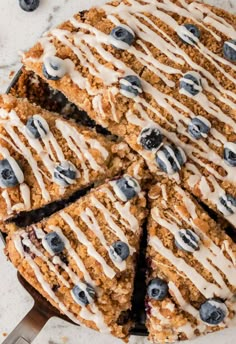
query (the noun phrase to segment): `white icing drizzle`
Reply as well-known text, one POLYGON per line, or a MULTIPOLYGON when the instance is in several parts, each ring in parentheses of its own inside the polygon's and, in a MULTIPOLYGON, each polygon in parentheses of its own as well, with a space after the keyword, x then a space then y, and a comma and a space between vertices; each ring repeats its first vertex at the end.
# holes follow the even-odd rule
POLYGON ((3 190, 1 194, 3 198, 5 201, 7 208, 7 213, 8 215, 12 214, 13 210, 12 211, 11 199, 10 199, 8 191, 6 190, 7 189, 3 190))
MULTIPOLYGON (((194 332, 196 328, 196 326, 195 326, 188 321, 183 325, 179 326, 176 325, 176 326, 175 330, 172 326, 171 319, 172 315, 166 317, 161 314, 158 306, 155 306, 155 308, 151 308, 151 316, 153 317, 149 318, 149 320, 153 323, 152 325, 154 328, 160 332, 167 328, 172 331, 171 340, 178 340, 177 332, 178 333, 183 333, 185 334, 187 338, 194 338, 195 336, 194 332), (160 325, 156 325, 156 319, 158 319, 160 325), (154 317, 153 322, 151 318, 154 317)), ((174 311, 175 307, 174 303, 169 302, 169 304, 165 305, 165 309, 169 309, 172 313, 174 311)))
MULTIPOLYGON (((106 249, 109 254, 110 248, 110 247, 107 242, 99 225, 97 220, 92 211, 90 208, 86 208, 86 210, 81 214, 80 215, 81 218, 87 226, 97 237, 100 241, 102 245, 106 248, 106 249)), ((112 260, 113 264, 121 271, 124 271, 126 268, 126 263, 125 261, 119 262, 112 260)))
POLYGON ((125 242, 129 247, 131 256, 135 251, 136 251, 134 247, 131 247, 124 232, 123 231, 120 226, 117 225, 113 219, 114 219, 114 215, 94 196, 92 196, 91 199, 91 204, 96 208, 101 211, 102 214, 109 225, 109 229, 122 241, 125 242))
POLYGON ((62 283, 68 288, 70 288, 70 285, 66 279, 59 273, 55 267, 45 255, 36 248, 28 237, 27 233, 25 232, 24 231, 21 235, 23 239, 22 241, 23 245, 24 245, 29 248, 31 252, 41 259, 47 264, 49 269, 54 273, 61 282, 62 283))
POLYGON ((136 163, 133 170, 133 175, 136 180, 141 180, 142 178, 139 174, 140 166, 141 168, 141 163, 136 163))
POLYGON ((174 188, 176 192, 182 196, 182 200, 189 214, 193 220, 196 218, 197 218, 196 207, 196 206, 192 200, 190 199, 192 198, 187 197, 187 195, 185 191, 177 185, 176 184, 174 188))
MULTIPOLYGON (((83 262, 76 252, 72 247, 70 244, 69 240, 67 238, 63 233, 60 227, 51 225, 49 228, 51 230, 57 233, 61 237, 70 256, 72 257, 76 264, 79 270, 83 273, 84 279, 86 282, 92 285, 94 285, 94 283, 92 279, 83 262)), ((79 285, 82 287, 84 286, 79 285)))
MULTIPOLYGON (((1 138, 12 147, 12 148, 26 159, 42 192, 42 196, 45 201, 49 202, 51 197, 46 187, 45 179, 52 181, 54 180, 54 169, 58 161, 65 164, 65 157, 61 148, 55 137, 51 131, 45 119, 39 115, 34 115, 43 125, 46 131, 42 130, 41 126, 37 124, 37 129, 42 136, 41 140, 32 138, 28 130, 15 111, 8 112, 4 109, 0 109, 0 123, 6 131, 10 138, 1 134, 1 138), (19 134, 17 134, 16 129, 24 137, 31 148, 36 151, 42 162, 50 174, 51 178, 39 168, 38 164, 31 151, 21 139, 19 134)), ((66 140, 69 148, 76 153, 84 173, 84 178, 87 183, 90 179, 89 170, 86 164, 87 162, 94 171, 103 171, 103 163, 99 164, 90 152, 92 150, 96 150, 100 155, 97 161, 106 160, 110 154, 105 147, 97 140, 93 138, 86 138, 83 134, 78 132, 73 126, 61 120, 56 120, 56 126, 66 140)), ((6 202, 8 214, 11 214, 15 210, 29 210, 31 207, 31 194, 32 192, 27 184, 23 183, 24 179, 23 173, 15 162, 11 157, 8 150, 1 146, 0 151, 1 155, 8 160, 20 184, 19 188, 23 202, 18 204, 12 205, 8 202, 10 201, 9 194, 5 192, 1 194, 6 202)), ((81 177, 80 172, 75 167, 77 178, 81 177)))
MULTIPOLYGON (((17 128, 21 133, 26 135, 27 136, 25 133, 24 126, 15 112, 16 111, 10 111, 12 112, 8 113, 5 111, 6 117, 7 115, 10 117, 6 120, 1 120, 0 123, 4 128, 13 141, 17 148, 27 161, 33 172, 37 182, 41 189, 43 198, 48 202, 52 199, 51 198, 47 190, 41 173, 36 160, 34 159, 33 155, 30 150, 21 140, 14 129, 14 127, 18 127, 17 128)), ((0 150, 0 151, 2 155, 2 146, 0 150)), ((5 139, 5 136, 1 138, 5 139)), ((30 137, 29 140, 31 140, 30 137)))
MULTIPOLYGON (((81 166, 83 170, 86 181, 89 181, 89 171, 87 167, 83 157, 85 157, 87 162, 93 170, 98 171, 104 171, 103 167, 97 163, 97 162, 88 149, 88 145, 90 142, 90 140, 85 140, 84 136, 77 131, 73 126, 66 123, 60 120, 56 120, 56 126, 66 140, 69 147, 77 156, 81 163, 81 166)), ((97 142, 96 148, 102 156, 108 156, 108 152, 97 142)), ((93 149, 95 144, 95 140, 92 140, 93 149)))
MULTIPOLYGON (((128 28, 134 32, 137 38, 135 45, 129 47, 129 53, 135 56, 142 65, 154 73, 169 87, 177 87, 173 81, 168 78, 173 74, 183 77, 182 67, 186 63, 190 66, 189 70, 193 70, 201 76, 203 91, 193 98, 218 123, 220 128, 222 123, 229 126, 232 132, 236 132, 236 125, 233 115, 223 112, 221 108, 212 102, 208 94, 212 95, 217 99, 232 109, 232 114, 236 107, 235 103, 236 97, 235 92, 228 89, 224 86, 224 80, 228 80, 231 84, 236 84, 235 78, 227 71, 229 67, 235 72, 236 66, 213 52, 206 47, 190 33, 181 26, 169 12, 174 13, 192 21, 218 42, 222 41, 221 34, 236 39, 236 31, 232 25, 205 6, 194 2, 189 4, 182 0, 178 3, 168 0, 159 1, 153 0, 144 1, 130 0, 126 3, 122 2, 116 6, 106 4, 103 8, 109 20, 115 25, 123 25, 124 22, 128 24, 128 28), (160 20, 177 33, 186 35, 197 42, 193 47, 203 57, 207 59, 222 76, 222 81, 217 79, 214 74, 193 61, 191 57, 165 32, 152 21, 148 13, 160 20), (174 68, 155 59, 147 43, 154 44, 172 62, 177 63, 178 67, 174 68), (209 25, 218 32, 212 30, 209 25)), ((216 187, 222 194, 224 191, 221 186, 225 181, 236 185, 236 175, 233 168, 225 164, 222 157, 203 140, 199 140, 193 144, 193 140, 187 132, 186 128, 190 119, 196 115, 187 107, 172 96, 162 93, 142 79, 143 92, 151 95, 153 99, 158 99, 158 105, 170 114, 174 120, 175 124, 167 120, 142 97, 134 98, 139 114, 135 117, 126 115, 127 121, 141 127, 147 124, 146 120, 152 122, 147 114, 147 110, 151 111, 155 117, 171 127, 175 132, 188 138, 187 144, 171 131, 167 130, 162 133, 183 148, 189 158, 199 167, 205 170, 214 177, 216 187), (215 165, 224 169, 226 173, 225 177, 218 173, 215 165), (146 113, 145 123, 139 119, 144 117, 143 111, 146 113)), ((87 68, 91 75, 99 78, 108 88, 109 101, 111 108, 111 117, 116 122, 120 122, 116 112, 115 100, 110 96, 119 92, 113 85, 126 75, 136 75, 132 69, 105 49, 104 45, 110 45, 110 36, 86 23, 79 23, 74 17, 70 22, 75 28, 80 30, 73 33, 65 30, 54 29, 49 33, 72 50, 82 65, 87 68), (95 56, 92 49, 96 50, 99 57, 95 56), (111 62, 115 69, 107 67, 111 62), (105 60, 102 64, 101 59, 105 60)), ((69 75, 74 83, 81 89, 86 89, 89 95, 95 96, 93 103, 94 109, 106 119, 105 108, 103 101, 103 88, 93 89, 87 78, 77 71, 72 61, 66 59, 64 62, 69 75)), ((221 149, 228 139, 213 127, 207 141, 221 149)), ((41 60, 46 56, 56 55, 56 49, 52 42, 52 37, 45 36, 40 42, 44 50, 41 60)), ((221 206, 217 192, 210 193, 203 190, 202 195, 205 200, 219 207, 221 206)), ((198 177, 192 174, 188 183, 194 185, 198 177)), ((229 221, 235 224, 235 214, 228 217, 229 221)), ((146 159, 150 159, 150 155, 142 154, 146 159)), ((178 181, 178 176, 172 176, 178 181)))
POLYGON ((31 195, 29 186, 25 183, 22 183, 20 186, 20 188, 21 196, 24 202, 24 208, 25 210, 29 210, 31 207, 31 195))
MULTIPOLYGON (((130 210, 131 202, 129 201, 127 202, 123 205, 116 199, 111 191, 106 187, 103 187, 99 190, 107 195, 106 196, 112 201, 114 207, 118 212, 121 217, 119 220, 116 215, 112 213, 112 217, 118 221, 126 228, 128 223, 129 227, 128 227, 131 231, 135 233, 139 228, 139 224, 137 218, 132 214, 130 210), (124 219, 125 221, 122 220, 124 219)), ((143 195, 139 193, 139 197, 142 197, 143 195)))
POLYGON ((59 309, 75 323, 79 325, 81 325, 81 323, 72 313, 68 311, 67 307, 62 303, 52 290, 50 286, 44 279, 43 275, 40 270, 39 268, 27 253, 25 258, 26 258, 28 263, 31 267, 39 283, 43 289, 56 304, 58 305, 59 309))
POLYGON ((175 256, 171 250, 166 248, 158 237, 151 237, 149 243, 150 247, 151 246, 174 265, 179 271, 183 272, 186 276, 207 299, 215 296, 213 295, 218 295, 224 297, 226 295, 225 291, 220 288, 215 284, 211 283, 204 279, 202 275, 198 273, 195 269, 186 263, 184 259, 175 256))
POLYGON ((236 267, 236 255, 232 250, 230 247, 229 242, 225 240, 224 242, 223 240, 222 247, 222 251, 226 251, 230 257, 234 266, 236 267))
MULTIPOLYGON (((59 227, 51 226, 50 225, 50 229, 57 232, 62 238, 66 248, 68 252, 72 257, 77 265, 80 271, 83 273, 84 279, 88 284, 93 285, 94 285, 94 283, 91 278, 89 273, 86 269, 83 262, 72 247, 71 246, 67 238, 63 235, 62 231, 59 227)), ((88 320, 95 322, 95 323, 100 331, 100 332, 104 333, 108 333, 111 331, 108 327, 104 322, 103 316, 96 305, 94 304, 90 304, 91 313, 87 308, 82 308, 80 312, 80 316, 85 319, 88 320)), ((76 280, 72 279, 72 281, 78 285, 85 291, 85 285, 78 280, 78 277, 76 280)), ((70 277, 73 278, 74 274, 70 274, 70 277)))
MULTIPOLYGON (((22 244, 26 244, 29 247, 31 251, 42 259, 47 263, 49 267, 64 284, 68 288, 71 286, 67 283, 62 276, 60 277, 57 271, 55 271, 54 265, 60 265, 68 274, 74 285, 78 285, 80 288, 86 292, 86 286, 70 268, 64 264, 58 256, 54 256, 52 260, 53 264, 51 262, 36 249, 29 240, 24 239, 22 244)), ((89 306, 91 310, 87 309, 81 308, 79 315, 84 319, 94 322, 100 331, 100 332, 107 333, 111 332, 108 327, 104 322, 103 315, 95 304, 90 304, 89 306)), ((69 254, 74 260, 82 273, 83 273, 85 281, 91 285, 95 285, 94 284, 85 268, 85 266, 71 246, 67 238, 63 234, 60 228, 54 226, 50 226, 50 230, 51 229, 59 234, 62 239, 69 254)), ((58 304, 60 309, 67 315, 68 311, 64 305, 61 302, 60 304, 58 299, 51 289, 50 295, 58 304), (63 305, 64 309, 60 307, 63 305), (54 297, 51 295, 54 294, 54 297)), ((34 226, 34 229, 37 236, 42 239, 45 237, 45 233, 41 229, 34 226)), ((16 238, 19 238, 13 242, 16 244, 19 250, 20 243, 20 238, 19 233, 16 238)), ((25 256, 27 260, 29 255, 24 252, 22 247, 21 255, 25 256)), ((37 278, 37 269, 39 270, 36 264, 33 262, 37 268, 33 268, 37 278)), ((41 279, 39 282, 43 283, 41 279)), ((44 285, 41 286, 44 288, 44 285)))
POLYGON ((62 211, 59 213, 61 217, 76 235, 78 239, 82 244, 86 246, 89 256, 93 257, 95 260, 101 264, 103 271, 106 276, 111 279, 116 275, 116 272, 107 264, 105 259, 98 253, 92 243, 88 240, 86 236, 81 229, 77 226, 72 218, 69 214, 64 211, 62 211))
MULTIPOLYGON (((235 269, 231 262, 224 257, 222 262, 222 253, 219 258, 219 256, 215 255, 215 252, 211 252, 211 250, 206 247, 201 242, 199 246, 200 247, 198 251, 193 251, 192 254, 197 261, 203 265, 205 269, 209 271, 216 282, 222 288, 220 296, 226 298, 231 294, 231 292, 225 283, 221 275, 215 267, 216 265, 230 282, 232 285, 236 285, 236 276, 231 276, 236 274, 233 273, 235 269)), ((152 216, 154 220, 162 226, 170 231, 174 236, 174 237, 178 239, 178 233, 181 228, 176 224, 172 222, 168 222, 168 221, 162 218, 157 208, 152 209, 152 216)), ((181 246, 185 243, 181 242, 181 246)), ((191 281, 191 275, 190 278, 191 281)))
POLYGON ((198 310, 193 307, 190 303, 186 302, 186 301, 183 297, 180 291, 175 284, 171 281, 168 284, 168 285, 170 292, 172 295, 177 301, 180 307, 186 312, 190 314, 195 318, 197 319, 198 323, 198 329, 201 331, 199 332, 204 332, 206 329, 206 325, 202 323, 200 319, 198 310))

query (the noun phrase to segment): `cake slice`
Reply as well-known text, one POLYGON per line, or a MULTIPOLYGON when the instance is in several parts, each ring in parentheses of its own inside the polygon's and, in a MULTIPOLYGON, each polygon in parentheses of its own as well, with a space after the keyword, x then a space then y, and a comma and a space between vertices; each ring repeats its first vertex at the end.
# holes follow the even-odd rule
POLYGON ((236 146, 235 122, 236 94, 235 89, 236 63, 236 17, 222 10, 192 0, 125 0, 112 2, 75 15, 72 19, 45 34, 39 42, 28 52, 23 55, 23 62, 26 67, 42 77, 53 87, 61 91, 73 102, 88 113, 95 121, 126 140, 130 146, 144 156, 154 173, 159 168, 166 171, 171 178, 179 178, 184 181, 185 187, 214 209, 226 216, 232 224, 236 225, 236 190, 235 186, 236 146), (180 149, 185 152, 188 161, 179 177, 178 173, 185 162, 179 153, 180 149), (166 140, 172 142, 171 146, 166 140))
POLYGON ((110 333, 126 341, 131 324, 130 313, 136 262, 139 250, 143 222, 146 215, 146 200, 139 184, 133 177, 126 175, 120 178, 107 183, 93 190, 87 195, 63 210, 36 224, 25 228, 18 228, 13 224, 9 225, 8 231, 12 234, 8 237, 6 251, 12 262, 27 281, 33 286, 53 305, 74 322, 105 333, 110 333))
POLYGON ((107 138, 72 122, 66 121, 61 117, 53 113, 48 112, 23 100, 4 95, 0 97, 0 220, 5 220, 25 211, 31 211, 45 206, 55 201, 67 198, 77 191, 102 180, 114 176, 127 166, 130 151, 126 144, 115 143, 107 138))
POLYGON ((163 178, 163 182, 154 186, 149 193, 151 212, 148 224, 148 246, 147 250, 148 272, 146 305, 147 317, 147 325, 150 335, 150 340, 155 343, 164 343, 190 339, 200 335, 220 330, 236 324, 236 302, 235 298, 236 286, 236 245, 232 240, 196 202, 190 195, 176 184, 163 178))

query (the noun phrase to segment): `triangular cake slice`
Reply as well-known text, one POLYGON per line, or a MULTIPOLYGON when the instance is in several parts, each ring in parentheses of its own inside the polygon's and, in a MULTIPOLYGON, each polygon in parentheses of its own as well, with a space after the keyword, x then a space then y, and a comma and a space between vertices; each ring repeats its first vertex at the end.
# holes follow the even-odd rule
POLYGON ((144 156, 155 173, 157 167, 165 170, 171 178, 179 178, 178 174, 184 163, 179 149, 183 150, 188 159, 181 177, 188 189, 211 207, 224 215, 234 226, 236 222, 236 182, 235 178, 236 164, 236 124, 235 117, 236 95, 235 91, 236 55, 236 17, 222 10, 192 0, 128 0, 126 1, 115 1, 76 15, 69 21, 45 34, 39 42, 23 56, 23 62, 27 68, 40 75, 53 87, 61 91, 73 102, 86 111, 98 123, 106 127, 112 132, 125 138, 132 148, 144 156), (166 139, 172 142, 173 146, 165 145, 166 139))
POLYGON ((41 208, 52 202, 68 198, 76 191, 84 188, 94 183, 116 175, 125 167, 129 154, 129 149, 126 144, 120 145, 97 133, 64 119, 56 114, 48 112, 23 100, 4 95, 0 97, 0 219, 5 220, 21 212, 41 208))
POLYGON ((149 192, 151 211, 148 226, 148 247, 147 251, 148 273, 146 306, 147 318, 147 325, 150 335, 150 340, 157 343, 175 342, 179 340, 187 340, 203 334, 220 330, 235 325, 236 317, 236 304, 235 300, 236 284, 236 245, 231 239, 197 203, 190 195, 176 184, 169 181, 164 181, 154 186, 149 192))
POLYGON ((33 286, 53 305, 75 322, 105 333, 110 333, 125 340, 128 335, 131 324, 130 314, 137 255, 138 257, 143 222, 146 215, 146 199, 137 180, 130 176, 126 175, 120 178, 107 183, 93 190, 86 196, 62 210, 34 225, 21 229, 12 224, 7 228, 13 233, 8 237, 6 251, 12 262, 27 281, 33 286))

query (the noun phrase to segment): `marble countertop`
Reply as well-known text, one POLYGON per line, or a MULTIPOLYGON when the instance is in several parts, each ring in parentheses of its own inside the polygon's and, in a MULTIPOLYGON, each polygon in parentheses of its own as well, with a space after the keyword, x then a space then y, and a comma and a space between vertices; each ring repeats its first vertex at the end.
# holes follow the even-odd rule
MULTIPOLYGON (((28 49, 42 33, 70 16, 77 11, 105 2, 105 0, 41 0, 40 7, 34 13, 27 13, 21 10, 17 0, 0 0, 0 92, 4 92, 8 86, 14 74, 20 67, 18 51, 28 49)), ((17 279, 15 270, 6 259, 3 253, 3 246, 0 242, 0 289, 1 293, 0 304, 0 344, 4 341, 6 335, 11 331, 30 309, 33 305, 33 301, 26 291, 22 288, 17 279)), ((47 324, 43 330, 33 343, 36 344, 70 344, 91 343, 102 344, 118 344, 122 342, 111 337, 98 334, 91 330, 86 329, 68 324, 65 322, 56 318, 52 318, 47 324)), ((236 339, 236 329, 230 329, 225 331, 194 340, 190 344, 209 344, 210 341, 214 341, 214 344, 235 344, 236 339)), ((217 5, 236 13, 236 0, 204 0, 208 3, 217 5)), ((130 343, 135 344, 143 344, 148 342, 144 338, 132 337, 130 343)))

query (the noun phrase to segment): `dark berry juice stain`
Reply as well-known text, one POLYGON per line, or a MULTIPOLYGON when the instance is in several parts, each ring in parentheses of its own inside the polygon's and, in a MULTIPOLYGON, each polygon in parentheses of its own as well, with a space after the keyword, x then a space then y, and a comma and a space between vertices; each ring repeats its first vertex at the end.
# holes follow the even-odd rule
POLYGON ((67 199, 63 200, 56 201, 42 208, 34 210, 27 212, 22 212, 16 216, 7 220, 8 223, 14 222, 18 227, 26 227, 32 224, 39 222, 45 218, 48 217, 54 213, 64 208, 70 204, 76 201, 81 197, 85 195, 93 186, 93 184, 74 193, 74 194, 67 199))

